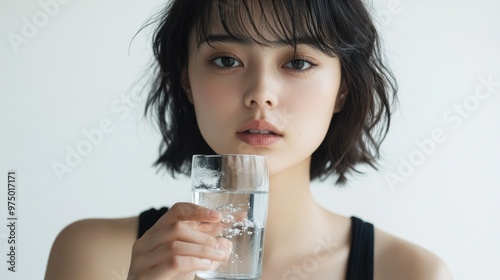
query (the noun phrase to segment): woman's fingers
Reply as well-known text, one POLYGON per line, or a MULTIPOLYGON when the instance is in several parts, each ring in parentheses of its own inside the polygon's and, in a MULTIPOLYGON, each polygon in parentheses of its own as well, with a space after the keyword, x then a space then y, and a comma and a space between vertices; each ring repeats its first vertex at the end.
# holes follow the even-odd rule
POLYGON ((189 223, 202 223, 207 224, 220 221, 220 213, 201 206, 190 203, 176 203, 137 241, 142 244, 142 240, 147 240, 146 245, 144 246, 135 246, 141 248, 142 253, 153 250, 163 242, 179 238, 183 241, 205 244, 215 246, 216 242, 214 238, 210 238, 209 235, 205 235, 199 234, 199 231, 192 231, 193 227, 190 227, 184 222, 179 221, 193 221, 189 223))
POLYGON ((224 250, 230 254, 228 254, 229 256, 232 252, 233 245, 231 241, 228 239, 223 237, 219 237, 218 239, 217 237, 218 246, 219 246, 224 250))
POLYGON ((221 242, 222 245, 217 245, 218 249, 213 247, 195 244, 179 241, 175 241, 165 244, 157 248, 153 251, 139 256, 134 260, 134 265, 141 268, 140 270, 147 271, 149 279, 158 279, 162 278, 169 279, 173 276, 178 276, 187 273, 191 273, 200 270, 214 270, 222 263, 226 262, 229 258, 231 249, 227 247, 227 243, 221 242))
POLYGON ((166 225, 179 221, 202 222, 215 222, 220 221, 222 215, 218 212, 192 203, 176 203, 147 231, 146 231, 144 235, 150 234, 160 229, 166 225))
POLYGON ((216 238, 208 234, 195 229, 187 223, 183 222, 176 222, 171 224, 167 225, 153 233, 147 236, 147 241, 142 247, 142 252, 146 253, 154 250, 161 245, 173 240, 177 240, 187 242, 204 245, 216 248, 218 243, 216 238))
POLYGON ((210 229, 220 224, 221 213, 190 203, 177 203, 170 208, 143 236, 134 243, 132 250, 131 274, 144 276, 148 279, 176 279, 181 275, 186 275, 181 279, 192 279, 193 271, 213 269, 222 263, 228 260, 231 253, 231 244, 226 240, 209 235, 210 229), (192 225, 200 225, 199 229, 192 225))
POLYGON ((151 252, 147 254, 145 258, 139 261, 146 267, 151 267, 155 265, 159 262, 169 262, 169 260, 175 260, 176 256, 191 257, 198 258, 204 260, 204 259, 212 261, 221 261, 227 259, 230 253, 228 249, 223 248, 222 246, 218 246, 218 248, 175 240, 161 245, 151 252))
POLYGON ((164 262, 162 262, 148 270, 145 275, 145 279, 194 279, 194 272, 200 270, 210 270, 214 262, 207 259, 196 258, 192 257, 176 256, 164 262))
POLYGON ((221 220, 221 214, 217 211, 212 210, 192 203, 176 203, 171 207, 167 213, 171 217, 175 217, 179 221, 190 221, 211 222, 215 222, 221 220))

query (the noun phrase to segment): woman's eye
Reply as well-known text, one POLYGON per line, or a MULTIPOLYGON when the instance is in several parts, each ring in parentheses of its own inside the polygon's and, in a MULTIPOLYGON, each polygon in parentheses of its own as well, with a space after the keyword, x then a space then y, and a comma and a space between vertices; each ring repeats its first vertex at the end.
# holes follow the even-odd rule
POLYGON ((226 68, 230 68, 234 67, 239 66, 241 65, 237 59, 230 57, 219 57, 214 59, 213 58, 212 62, 219 67, 226 68))
POLYGON ((313 66, 314 66, 314 64, 305 60, 301 59, 295 59, 285 64, 286 67, 291 68, 295 70, 307 70, 313 66))

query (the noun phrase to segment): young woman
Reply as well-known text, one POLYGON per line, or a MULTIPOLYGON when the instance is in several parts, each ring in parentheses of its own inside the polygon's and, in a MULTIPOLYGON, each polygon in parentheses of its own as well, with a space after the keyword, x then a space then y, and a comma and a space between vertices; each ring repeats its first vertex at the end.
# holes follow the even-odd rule
MULTIPOLYGON (((391 106, 396 89, 392 76, 383 63, 376 30, 361 0, 172 0, 159 18, 153 42, 157 68, 153 89, 149 96, 146 111, 154 113, 164 140, 157 164, 174 173, 189 174, 192 154, 255 154, 267 156, 270 174, 270 196, 265 238, 262 279, 313 279, 440 280, 451 279, 446 267, 438 257, 422 248, 384 232, 355 217, 346 217, 329 212, 316 203, 310 192, 310 181, 336 175, 338 184, 345 184, 348 173, 361 163, 374 166, 380 144, 389 126, 391 106)), ((128 271, 128 279, 195 279, 195 270, 205 270, 228 257, 229 248, 206 233, 193 228, 189 222, 218 222, 221 214, 189 203, 178 203, 168 208, 148 210, 137 217, 113 220, 97 219, 79 221, 70 225, 59 234, 52 248, 46 275, 46 280, 71 279, 110 279, 110 271, 128 271)))

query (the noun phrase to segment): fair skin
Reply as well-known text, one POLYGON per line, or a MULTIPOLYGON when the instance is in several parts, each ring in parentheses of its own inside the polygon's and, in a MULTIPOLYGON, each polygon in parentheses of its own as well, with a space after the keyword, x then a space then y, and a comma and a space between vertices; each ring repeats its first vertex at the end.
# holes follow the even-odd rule
MULTIPOLYGON (((279 44, 267 46, 224 41, 196 48, 191 37, 189 62, 183 80, 183 87, 195 108, 199 126, 204 138, 214 151, 221 154, 257 154, 267 156, 270 174, 269 206, 265 237, 262 280, 289 279, 345 279, 350 243, 351 222, 349 218, 329 212, 320 206, 311 195, 309 174, 311 155, 325 137, 330 122, 335 113, 341 111, 344 99, 348 92, 342 81, 339 59, 329 56, 307 45, 298 45, 296 59, 292 47, 279 44), (266 120, 280 130, 280 139, 271 145, 250 145, 238 137, 238 129, 252 119, 266 120), (308 272, 300 269, 307 258, 314 258, 318 245, 318 239, 327 240, 330 247, 324 251, 316 269, 308 272)), ((219 214, 189 203, 177 203, 141 238, 137 240, 138 217, 107 220, 101 219, 85 220, 74 223, 63 230, 54 242, 47 269, 46 280, 73 279, 113 279, 112 271, 129 271, 135 279, 195 279, 194 271, 208 268, 227 258, 229 244, 220 243, 202 230, 194 229, 188 221, 216 222, 221 218, 219 214), (217 249, 221 249, 223 254, 217 254, 217 249)), ((446 267, 438 257, 422 248, 375 228, 375 280, 447 280, 452 279, 446 267)))

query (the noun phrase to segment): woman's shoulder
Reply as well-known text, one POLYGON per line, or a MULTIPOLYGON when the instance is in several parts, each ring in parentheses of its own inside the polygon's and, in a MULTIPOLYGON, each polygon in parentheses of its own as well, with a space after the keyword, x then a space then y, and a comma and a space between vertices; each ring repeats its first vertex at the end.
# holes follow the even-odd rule
POLYGON ((117 218, 95 218, 78 220, 65 227, 59 234, 55 240, 65 242, 70 241, 79 242, 83 239, 91 239, 97 242, 105 240, 112 236, 117 242, 126 240, 128 241, 137 239, 137 232, 139 217, 134 215, 133 217, 117 218))
POLYGON ((72 223, 67 226, 59 233, 54 242, 50 254, 46 274, 46 279, 90 279, 113 278, 113 274, 120 274, 127 273, 131 255, 131 248, 137 238, 138 221, 138 217, 133 217, 114 219, 86 219, 77 221, 72 223))
POLYGON ((375 261, 374 265, 375 269, 374 273, 375 279, 382 279, 386 280, 395 279, 418 280, 451 280, 452 276, 446 264, 435 254, 417 245, 402 239, 377 228, 375 228, 375 244, 374 253, 375 261))

